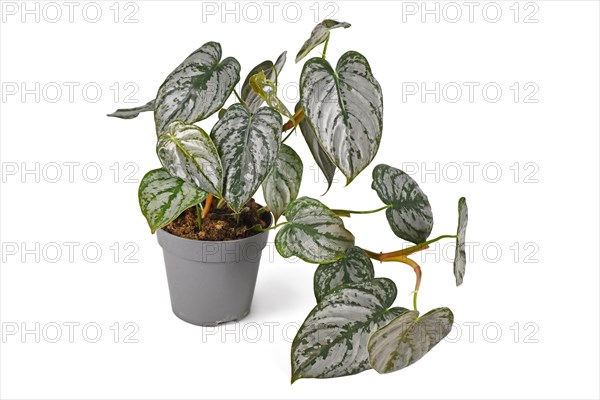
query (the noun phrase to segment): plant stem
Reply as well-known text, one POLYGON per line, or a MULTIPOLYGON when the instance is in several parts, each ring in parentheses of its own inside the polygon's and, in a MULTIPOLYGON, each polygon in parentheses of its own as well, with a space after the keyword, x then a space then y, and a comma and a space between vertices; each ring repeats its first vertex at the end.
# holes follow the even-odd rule
POLYGON ((414 261, 405 256, 398 256, 392 257, 382 261, 394 261, 403 263, 410 266, 414 271, 416 275, 416 279, 415 288, 413 292, 413 305, 415 312, 417 309, 417 297, 421 282, 422 276, 422 272, 420 266, 414 261))
POLYGON ((436 238, 427 241, 401 250, 385 253, 376 253, 371 251, 365 250, 365 251, 369 257, 379 261, 386 261, 392 258, 397 257, 407 256, 417 252, 428 248, 430 244, 431 244, 445 238, 456 238, 456 235, 443 235, 436 238))
POLYGON ((204 208, 201 215, 202 219, 206 218, 210 210, 213 198, 213 196, 212 194, 208 194, 206 198, 204 208))
POLYGON ((200 204, 196 204, 197 226, 200 231, 202 228, 202 208, 200 204))
POLYGON ((348 217, 350 217, 350 214, 369 214, 378 212, 386 209, 392 206, 390 205, 386 205, 382 207, 374 210, 362 211, 358 211, 339 209, 332 210, 333 212, 339 216, 348 217))
POLYGON ((304 114, 303 109, 300 108, 294 115, 294 118, 289 120, 282 128, 282 132, 284 132, 295 127, 296 126, 304 119, 304 114))
POLYGON ((217 208, 219 209, 223 207, 226 203, 226 202, 224 198, 223 198, 219 199, 219 200, 217 204, 217 208))
POLYGON ((323 48, 322 58, 325 59, 326 57, 326 53, 330 37, 329 33, 328 36, 325 42, 324 49, 323 48))

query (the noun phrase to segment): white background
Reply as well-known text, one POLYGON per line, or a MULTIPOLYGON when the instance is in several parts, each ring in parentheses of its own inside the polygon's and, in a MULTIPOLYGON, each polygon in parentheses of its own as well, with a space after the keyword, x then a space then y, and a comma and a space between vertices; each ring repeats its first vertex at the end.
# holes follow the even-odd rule
MULTIPOLYGON (((4 398, 420 398, 599 398, 599 350, 598 195, 599 179, 599 3, 592 1, 558 1, 478 3, 469 22, 469 8, 463 3, 438 3, 439 23, 434 13, 421 18, 422 2, 300 2, 284 9, 285 3, 226 4, 238 13, 223 15, 223 3, 138 1, 131 5, 97 2, 103 14, 93 23, 95 7, 77 3, 70 23, 66 4, 55 2, 63 16, 57 20, 56 7, 38 3, 38 14, 23 15, 23 4, 3 1, 1 32, 1 155, 2 167, 1 216, 1 315, 2 325, 0 395, 4 398), (270 245, 264 253, 251 314, 240 323, 207 330, 180 321, 171 312, 161 250, 137 207, 137 183, 146 171, 158 167, 152 117, 149 113, 129 121, 106 118, 105 114, 127 106, 125 95, 138 88, 132 99, 141 104, 153 98, 164 77, 191 52, 210 39, 222 43, 224 56, 234 56, 242 63, 242 79, 256 63, 290 51, 280 82, 287 84, 289 105, 292 109, 301 65, 294 65, 293 58, 315 23, 334 12, 334 18, 353 23, 350 29, 333 31, 327 55, 332 64, 350 48, 366 55, 384 91, 384 134, 377 158, 347 189, 340 179, 321 200, 333 208, 372 209, 382 205, 370 187, 372 167, 381 162, 411 171, 431 201, 435 219, 433 236, 455 233, 457 199, 464 195, 468 200, 470 216, 467 238, 472 250, 463 287, 455 287, 448 241, 418 261, 425 272, 418 303, 422 312, 443 305, 453 309, 457 326, 448 338, 412 367, 384 376, 370 370, 353 377, 325 380, 301 380, 290 386, 290 339, 314 303, 312 292, 313 265, 281 259, 270 245), (428 90, 440 83, 440 98, 405 93, 423 82, 428 90), (39 322, 39 344, 34 333, 21 336, 23 328, 34 330, 39 322), (477 82, 472 103, 465 82, 477 82), (452 102, 456 85, 463 88, 461 100, 452 102), (87 342, 95 337, 94 325, 103 330, 96 344, 87 342), (495 85, 503 90, 498 102, 493 102, 495 85), (67 323, 77 323, 71 343, 67 323), (52 344, 58 324, 63 336, 52 344), (486 100, 481 87, 492 82, 486 100), (73 259, 69 259, 69 243, 75 241, 73 259), (39 173, 22 174, 24 169, 35 169, 38 162, 39 173), (124 337, 137 326, 132 343, 124 337), (133 11, 134 24, 123 22, 133 11), (66 85, 76 85, 71 99, 66 85), (98 167, 103 176, 92 184, 98 167), (457 6, 463 16, 454 24, 457 6), (497 7, 503 12, 493 24, 497 7), (22 88, 34 90, 22 98, 22 88), (103 250, 95 263, 95 248, 103 250), (515 81, 520 90, 515 102, 515 81)), ((377 252, 402 248, 381 213, 346 220, 359 245, 377 252)), ((396 305, 410 307, 415 275, 406 265, 376 265, 376 274, 395 279, 399 293, 396 305)), ((326 185, 315 178, 315 168, 301 135, 288 140, 306 162, 301 194, 319 198, 326 185)), ((213 119, 200 124, 206 131, 212 127, 213 119)))

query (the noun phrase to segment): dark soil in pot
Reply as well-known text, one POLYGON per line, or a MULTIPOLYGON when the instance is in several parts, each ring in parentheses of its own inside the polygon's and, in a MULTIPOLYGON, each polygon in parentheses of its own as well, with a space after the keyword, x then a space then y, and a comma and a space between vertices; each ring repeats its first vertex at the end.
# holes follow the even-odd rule
POLYGON ((259 233, 250 229, 258 224, 263 228, 267 228, 272 220, 269 212, 258 213, 262 206, 251 199, 246 205, 240 214, 238 223, 235 215, 232 210, 225 206, 221 208, 216 208, 216 201, 213 201, 211 210, 206 217, 202 221, 202 229, 198 229, 196 210, 195 206, 184 211, 177 219, 162 229, 172 234, 180 237, 194 240, 211 241, 224 241, 235 240, 249 237, 259 233))

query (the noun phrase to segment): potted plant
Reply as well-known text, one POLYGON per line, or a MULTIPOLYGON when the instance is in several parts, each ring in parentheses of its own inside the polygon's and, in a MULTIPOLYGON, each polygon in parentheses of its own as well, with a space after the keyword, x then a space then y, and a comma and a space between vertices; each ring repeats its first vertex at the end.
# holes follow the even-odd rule
POLYGON ((191 54, 165 79, 154 100, 139 108, 118 110, 110 116, 128 119, 146 111, 154 111, 157 137, 157 155, 163 167, 146 173, 139 187, 140 208, 163 248, 174 314, 196 325, 213 325, 242 318, 249 312, 260 259, 269 231, 278 227, 274 245, 283 257, 296 256, 309 263, 319 264, 314 277, 315 305, 300 328, 292 345, 292 382, 300 378, 327 378, 355 374, 371 368, 383 373, 399 370, 417 361, 449 333, 453 323, 453 313, 444 306, 420 316, 416 304, 422 276, 421 267, 409 256, 446 237, 456 240, 454 271, 457 286, 462 283, 465 269, 465 232, 468 218, 465 198, 458 200, 458 232, 429 239, 433 226, 433 214, 427 197, 409 175, 384 163, 374 167, 372 187, 384 205, 374 210, 358 211, 331 209, 315 198, 298 197, 304 164, 293 148, 285 144, 292 131, 299 127, 311 153, 331 187, 335 171, 339 170, 349 183, 371 163, 377 153, 383 129, 383 95, 365 56, 351 50, 341 56, 335 68, 325 59, 331 29, 351 27, 348 23, 326 19, 315 27, 297 55, 296 63, 324 42, 323 54, 305 62, 300 79, 300 100, 292 114, 277 96, 278 77, 287 59, 284 51, 275 62, 265 61, 250 70, 238 93, 234 88, 240 80, 240 64, 232 57, 221 60, 221 45, 210 41, 191 54), (393 234, 413 245, 386 254, 356 247, 354 235, 345 228, 342 218, 384 211, 393 234), (415 270, 416 278, 412 310, 392 306, 397 292, 392 280, 375 277, 372 260, 403 263, 415 270), (196 124, 218 111, 219 119, 208 134, 196 124), (257 205, 252 198, 261 186, 267 205, 257 205), (233 92, 237 103, 224 107, 233 92))

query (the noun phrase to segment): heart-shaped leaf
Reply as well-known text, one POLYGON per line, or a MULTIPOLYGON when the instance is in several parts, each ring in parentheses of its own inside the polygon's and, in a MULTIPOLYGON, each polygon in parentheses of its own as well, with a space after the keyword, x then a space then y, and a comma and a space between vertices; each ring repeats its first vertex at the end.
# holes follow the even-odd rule
POLYGON ((319 201, 308 197, 301 197, 289 204, 285 213, 288 223, 281 228, 275 237, 275 244, 278 251, 285 258, 296 256, 309 263, 327 263, 335 261, 345 256, 345 252, 354 245, 354 236, 345 228, 341 218, 319 201))
POLYGON ((220 109, 230 95, 240 78, 240 64, 235 58, 229 57, 221 61, 221 47, 219 43, 213 42, 208 42, 190 55, 168 76, 158 91, 155 102, 155 119, 157 134, 162 133, 171 122, 178 120, 188 123, 192 123, 205 119, 220 109))
POLYGON ((278 58, 275 64, 268 60, 261 63, 253 68, 244 80, 240 94, 241 98, 246 104, 251 112, 255 112, 263 103, 265 101, 255 93, 250 85, 250 78, 262 71, 266 75, 266 79, 277 82, 277 75, 279 75, 286 61, 287 51, 284 51, 278 58))
POLYGON ((144 105, 137 107, 126 109, 119 109, 112 113, 106 116, 113 117, 124 119, 131 119, 137 117, 140 113, 144 112, 153 111, 154 109, 154 104, 155 100, 152 100, 144 105))
POLYGON ((329 63, 321 58, 311 58, 304 66, 300 80, 301 102, 305 115, 315 132, 322 147, 346 177, 348 184, 374 159, 379 147, 383 126, 383 98, 380 86, 371 71, 368 61, 360 54, 350 50, 340 58, 334 71, 329 63))
POLYGON ((167 225, 175 219, 184 211, 188 208, 198 204, 205 199, 206 193, 181 179, 170 175, 166 169, 162 168, 150 171, 143 178, 140 184, 138 194, 139 202, 141 210, 147 221, 153 234, 157 230, 167 225))
POLYGON ((268 79, 262 70, 250 78, 250 83, 252 90, 272 108, 288 118, 293 119, 293 115, 289 111, 283 102, 277 97, 277 88, 274 82, 268 79))
POLYGON ((468 220, 468 209, 466 199, 463 197, 459 199, 458 206, 459 217, 458 222, 456 245, 454 264, 454 273, 456 280, 456 285, 460 286, 463 282, 466 266, 466 254, 465 249, 466 231, 468 220))
MULTIPOLYGON (((336 166, 321 146, 314 130, 306 118, 302 118, 299 124, 300 129, 312 155, 319 168, 323 173, 327 181, 328 186, 325 194, 329 190, 332 184, 336 168, 336 166)), ((296 114, 301 108, 301 104, 297 103, 295 110, 296 114)))
POLYGON ((321 301, 323 297, 337 288, 343 285, 354 283, 358 283, 370 280, 374 278, 374 271, 372 261, 361 248, 354 246, 348 250, 345 257, 332 263, 322 264, 316 269, 314 276, 314 292, 317 302, 321 301))
POLYGON ((207 133, 197 126, 177 121, 168 126, 168 130, 159 136, 157 144, 157 154, 162 164, 170 174, 196 186, 202 190, 219 197, 222 189, 222 180, 223 172, 217 150, 207 133))
POLYGON ((380 199, 386 204, 392 206, 385 211, 390 226, 394 233, 399 237, 417 244, 426 241, 430 234, 433 226, 433 216, 427 196, 423 193, 416 182, 407 174, 400 170, 380 163, 373 171, 373 180, 372 187, 377 193, 380 199))
POLYGON ((215 125, 211 133, 211 137, 216 146, 222 162, 224 173, 223 197, 235 212, 239 212, 248 200, 252 197, 273 167, 278 154, 281 140, 282 119, 280 114, 268 107, 262 107, 252 115, 242 104, 235 104, 228 108, 224 115, 215 125))
POLYGON ((370 364, 378 373, 387 373, 399 370, 412 364, 420 359, 445 337, 450 333, 453 322, 453 314, 449 308, 437 308, 420 317, 418 311, 408 311, 401 314, 389 323, 372 334, 368 342, 368 351, 370 364))
POLYGON ((292 148, 282 143, 276 161, 269 174, 262 184, 264 198, 275 218, 275 223, 284 212, 286 208, 291 202, 297 198, 302 178, 303 167, 302 160, 292 148))
POLYGON ((390 279, 378 278, 369 281, 340 287, 324 297, 318 305, 314 307, 300 328, 292 344, 292 383, 299 378, 330 378, 355 374, 370 368, 368 358, 367 345, 370 334, 407 310, 400 308, 389 308, 396 298, 396 286, 390 279))
POLYGON ((351 24, 344 22, 339 22, 335 20, 330 19, 326 19, 320 23, 315 26, 312 31, 309 39, 305 41, 303 45, 297 55, 295 61, 297 63, 302 59, 313 49, 320 44, 324 42, 329 38, 330 30, 342 27, 345 28, 349 28, 351 24))

